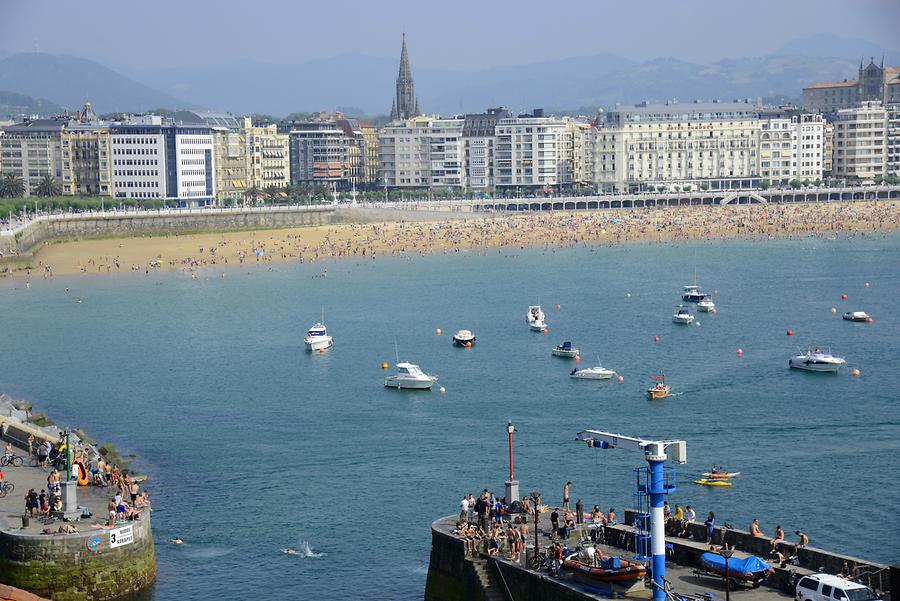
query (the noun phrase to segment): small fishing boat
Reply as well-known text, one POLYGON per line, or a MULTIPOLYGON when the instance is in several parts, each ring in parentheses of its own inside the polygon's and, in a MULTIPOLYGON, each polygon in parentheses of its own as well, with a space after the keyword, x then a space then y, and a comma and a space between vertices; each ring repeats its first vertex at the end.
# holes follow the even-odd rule
POLYGON ((573 369, 570 375, 572 378, 585 379, 602 380, 609 379, 616 376, 616 372, 598 365, 598 366, 581 369, 573 369))
POLYGON ((699 286, 695 285, 689 285, 683 287, 682 301, 698 303, 709 297, 707 293, 701 290, 699 286))
POLYGON ((552 354, 556 356, 568 358, 573 358, 579 355, 579 350, 572 347, 571 341, 565 341, 558 345, 552 350, 552 354))
POLYGON ((574 580, 587 585, 613 582, 628 583, 643 579, 647 573, 646 566, 637 562, 625 560, 617 556, 601 558, 599 567, 594 564, 594 547, 587 546, 564 559, 563 567, 572 572, 574 580))
POLYGON ((709 296, 706 296, 703 300, 699 301, 697 306, 699 311, 708 312, 712 312, 715 308, 715 304, 709 296))
POLYGON ((868 314, 863 311, 856 311, 852 312, 848 311, 843 314, 842 317, 845 320, 857 322, 866 322, 871 318, 868 314))
POLYGON ((757 589, 760 585, 773 570, 771 566, 760 558, 752 555, 743 559, 732 557, 728 560, 726 573, 726 561, 724 557, 716 553, 707 552, 701 555, 700 560, 701 569, 694 573, 699 577, 703 575, 714 576, 720 578, 725 577, 729 578, 728 587, 733 590, 737 584, 745 584, 757 589))
POLYGON ((307 350, 312 351, 322 351, 333 346, 333 338, 327 334, 326 326, 322 323, 315 323, 308 331, 304 339, 304 343, 307 350))
POLYGON ((732 483, 726 479, 722 478, 703 478, 692 481, 696 484, 708 486, 716 486, 721 487, 728 486, 732 486, 732 483))
POLYGON ((689 310, 682 305, 678 305, 676 312, 672 317, 672 323, 688 325, 694 322, 694 316, 690 314, 689 310))
POLYGON ((401 389, 430 389, 437 380, 436 376, 426 374, 416 365, 405 362, 401 362, 396 365, 397 369, 397 373, 386 377, 384 381, 385 387, 401 389))
POLYGON ((823 351, 816 347, 807 350, 805 353, 792 357, 789 361, 789 367, 792 368, 818 372, 836 373, 841 367, 846 364, 846 359, 834 356, 829 352, 823 351))
POLYGON ((526 315, 526 320, 531 330, 536 331, 543 331, 547 326, 545 320, 545 315, 542 310, 540 305, 533 306, 530 306, 526 315))
POLYGON ((473 333, 469 330, 462 329, 456 332, 453 336, 453 343, 458 346, 465 347, 469 347, 473 346, 476 341, 476 338, 473 333))
POLYGON ((670 395, 670 388, 665 382, 665 375, 659 376, 652 376, 652 379, 657 380, 656 384, 646 391, 650 400, 657 400, 665 398, 670 395))

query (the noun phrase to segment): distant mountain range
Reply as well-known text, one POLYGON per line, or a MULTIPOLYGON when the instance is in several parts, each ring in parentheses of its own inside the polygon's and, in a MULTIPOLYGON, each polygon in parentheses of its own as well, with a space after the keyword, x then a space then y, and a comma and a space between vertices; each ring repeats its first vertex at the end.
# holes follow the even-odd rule
MULTIPOLYGON (((888 64, 900 64, 900 52, 887 50, 863 40, 817 35, 791 42, 769 55, 699 64, 664 57, 643 62, 609 54, 572 58, 534 64, 459 70, 416 69, 414 52, 412 58, 416 90, 423 112, 445 114, 478 112, 490 106, 509 106, 516 110, 540 107, 553 111, 647 101, 773 97, 799 98, 803 85, 817 81, 835 81, 855 77, 860 57, 885 57, 888 64)), ((161 107, 225 110, 241 114, 260 113, 282 116, 294 111, 330 110, 349 106, 370 115, 386 114, 390 108, 399 60, 361 55, 345 55, 293 65, 246 61, 210 66, 182 66, 160 69, 120 69, 121 73, 84 58, 31 53, 12 55, 0 61, 0 88, 42 98, 76 109, 89 97, 97 112, 140 111, 161 107)))

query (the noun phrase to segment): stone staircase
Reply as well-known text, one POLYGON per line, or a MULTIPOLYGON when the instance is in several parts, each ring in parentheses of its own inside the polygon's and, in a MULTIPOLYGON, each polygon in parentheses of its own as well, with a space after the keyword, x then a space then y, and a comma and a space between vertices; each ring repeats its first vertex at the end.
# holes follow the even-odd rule
POLYGON ((488 560, 481 557, 470 558, 471 563, 481 585, 484 595, 485 601, 508 601, 505 595, 495 568, 488 564, 488 560))

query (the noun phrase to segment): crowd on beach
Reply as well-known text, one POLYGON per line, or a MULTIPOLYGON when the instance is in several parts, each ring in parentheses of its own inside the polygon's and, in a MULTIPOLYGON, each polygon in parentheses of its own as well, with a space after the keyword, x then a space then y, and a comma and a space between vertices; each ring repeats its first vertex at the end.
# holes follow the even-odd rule
MULTIPOLYGON (((857 235, 896 230, 900 225, 900 203, 892 201, 841 203, 816 203, 789 205, 744 205, 732 207, 686 207, 627 209, 571 212, 502 213, 434 222, 414 221, 340 225, 265 232, 145 237, 125 241, 105 240, 100 254, 73 253, 65 255, 66 265, 57 265, 59 272, 84 273, 115 273, 125 271, 147 274, 160 269, 178 269, 191 273, 204 269, 250 264, 270 266, 273 262, 293 260, 305 262, 345 258, 372 260, 385 256, 411 256, 479 249, 558 248, 592 244, 615 245, 631 241, 666 243, 693 240, 714 240, 730 238, 763 239, 782 237, 857 235)), ((46 278, 55 273, 47 260, 39 263, 39 273, 46 278)))
MULTIPOLYGON (((140 489, 140 485, 131 474, 78 440, 72 447, 69 479, 77 482, 82 475, 80 484, 104 491, 110 497, 106 507, 108 512, 105 523, 96 526, 110 528, 122 523, 140 519, 142 512, 152 510, 148 492, 140 489)), ((29 434, 27 441, 27 460, 39 468, 49 469, 46 479, 46 487, 39 490, 30 487, 24 498, 26 515, 47 525, 62 517, 63 511, 62 482, 66 476, 67 439, 61 433, 58 440, 36 440, 33 434, 29 434)), ((50 528, 43 528, 42 534, 70 534, 78 532, 77 524, 64 520, 55 532, 50 528)), ((4 455, 9 458, 16 455, 11 443, 6 441, 4 455)), ((79 519, 93 517, 89 511, 81 514, 79 519)), ((0 484, 7 476, 0 470, 0 484)))
MULTIPOLYGON (((528 496, 510 502, 485 488, 476 499, 470 492, 461 499, 459 514, 452 533, 464 540, 467 552, 471 554, 486 553, 493 556, 505 551, 507 559, 518 563, 524 560, 523 550, 527 542, 530 529, 549 519, 549 545, 546 552, 553 569, 558 572, 562 565, 563 545, 579 527, 585 527, 581 537, 596 543, 606 542, 604 528, 618 524, 616 510, 613 506, 604 512, 598 503, 587 513, 581 499, 570 505, 571 482, 566 482, 563 487, 562 504, 552 507, 528 496), (548 518, 541 517, 548 512, 548 518)), ((716 513, 710 510, 702 524, 705 538, 698 534, 695 524, 700 524, 696 511, 690 504, 683 507, 677 503, 672 507, 666 500, 663 509, 666 536, 683 538, 710 545, 711 549, 734 548, 723 539, 714 545, 716 513)), ((750 535, 757 538, 769 538, 770 550, 767 559, 782 565, 796 562, 796 551, 809 545, 809 534, 799 530, 795 532, 797 542, 788 542, 781 526, 777 526, 771 539, 761 531, 759 518, 754 518, 748 529, 750 535)), ((606 557, 599 548, 595 548, 594 564, 599 566, 606 557)), ((858 573, 858 566, 845 564, 845 571, 858 573)), ((734 530, 734 525, 725 522, 724 530, 734 530)))

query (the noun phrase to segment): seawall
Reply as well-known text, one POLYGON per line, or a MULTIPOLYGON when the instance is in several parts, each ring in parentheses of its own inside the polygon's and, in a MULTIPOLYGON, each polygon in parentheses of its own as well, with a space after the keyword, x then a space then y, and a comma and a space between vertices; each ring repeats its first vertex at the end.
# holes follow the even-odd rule
POLYGON ((56 601, 105 601, 132 594, 152 584, 156 576, 156 562, 149 513, 145 511, 141 519, 110 529, 91 530, 84 533, 41 535, 0 532, 0 574, 4 583, 56 601))
POLYGON ((271 207, 236 209, 175 209, 152 211, 113 212, 44 216, 13 231, 0 233, 0 250, 7 260, 14 260, 16 255, 26 255, 45 243, 55 240, 156 235, 323 226, 347 223, 362 223, 408 221, 441 221, 453 218, 478 216, 474 213, 457 214, 444 211, 408 211, 386 208, 340 207, 271 207))

